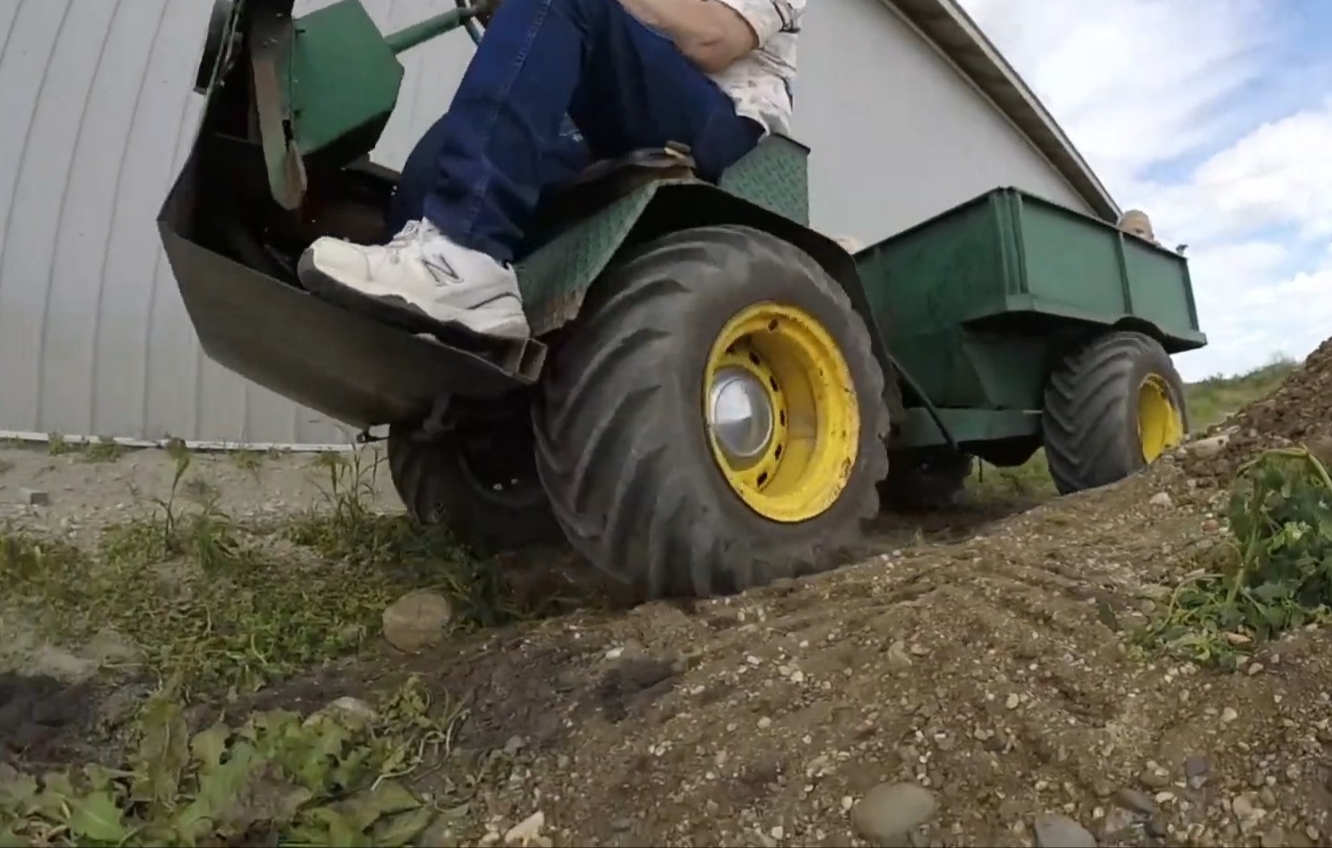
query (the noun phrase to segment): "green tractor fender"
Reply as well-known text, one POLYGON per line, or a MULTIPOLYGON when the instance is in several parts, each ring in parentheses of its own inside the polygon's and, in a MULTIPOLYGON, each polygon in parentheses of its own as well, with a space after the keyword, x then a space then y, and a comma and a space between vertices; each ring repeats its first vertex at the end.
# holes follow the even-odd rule
POLYGON ((772 136, 724 175, 719 186, 693 179, 667 179, 648 182, 546 242, 518 264, 519 280, 533 332, 544 339, 577 319, 587 293, 622 253, 665 234, 688 228, 732 224, 760 229, 796 246, 816 260, 841 287, 869 329, 874 352, 885 376, 885 399, 895 422, 903 408, 899 380, 904 376, 891 357, 880 318, 873 313, 854 260, 835 240, 806 226, 805 148, 784 137, 772 136))

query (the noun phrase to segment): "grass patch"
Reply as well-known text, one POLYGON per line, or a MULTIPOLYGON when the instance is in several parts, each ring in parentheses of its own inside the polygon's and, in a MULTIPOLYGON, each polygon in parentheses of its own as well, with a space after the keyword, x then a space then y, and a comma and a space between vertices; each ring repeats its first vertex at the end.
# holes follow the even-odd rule
POLYGON ((164 678, 178 677, 188 699, 249 691, 324 661, 356 652, 377 634, 384 607, 406 592, 423 588, 436 590, 453 600, 457 628, 499 625, 537 612, 513 603, 507 584, 491 563, 468 557, 442 530, 415 527, 406 516, 380 516, 368 506, 376 468, 361 467, 359 453, 348 459, 331 453, 318 458, 327 475, 325 507, 274 527, 241 526, 217 506, 217 492, 205 482, 188 476, 191 454, 179 451, 172 488, 149 517, 108 528, 94 553, 9 532, 0 543, 0 585, 53 642, 76 645, 107 626, 139 646, 144 665, 164 678))
POLYGON ((1305 449, 1277 449, 1262 454, 1240 469, 1232 488, 1228 510, 1231 537, 1219 553, 1219 564, 1181 584, 1147 626, 1133 635, 1132 643, 1143 653, 1165 653, 1204 665, 1235 668, 1240 658, 1252 652, 1257 645, 1306 624, 1328 622, 1332 605, 1332 480, 1323 464, 1305 449))
POLYGON ((260 469, 262 465, 264 454, 259 451, 244 449, 235 451, 231 454, 232 462, 240 469, 252 473, 257 473, 260 469))
POLYGON ((984 501, 1043 500, 1055 497, 1057 493, 1049 473, 1043 450, 1038 450, 1032 458, 1020 466, 1001 468, 977 459, 975 463, 975 469, 967 482, 968 493, 972 497, 984 501))
POLYGON ((34 776, 0 765, 0 845, 69 845, 164 846, 290 844, 299 845, 406 845, 420 836, 438 815, 438 807, 413 794, 401 780, 413 772, 424 756, 447 757, 466 712, 460 703, 447 702, 432 709, 428 693, 414 678, 376 711, 324 710, 307 719, 286 711, 257 713, 238 725, 217 724, 191 735, 175 692, 169 688, 148 703, 140 716, 138 753, 120 767, 86 766, 34 776))
POLYGON ((1288 375, 1299 367, 1297 362, 1284 356, 1264 366, 1243 374, 1226 377, 1217 376, 1186 385, 1186 401, 1190 414, 1190 423, 1194 431, 1201 431, 1218 423, 1245 406, 1272 393, 1288 375))
POLYGON ((95 441, 88 443, 82 452, 81 459, 86 462, 98 463, 105 462, 113 462, 117 460, 126 452, 126 448, 108 437, 101 437, 95 441))

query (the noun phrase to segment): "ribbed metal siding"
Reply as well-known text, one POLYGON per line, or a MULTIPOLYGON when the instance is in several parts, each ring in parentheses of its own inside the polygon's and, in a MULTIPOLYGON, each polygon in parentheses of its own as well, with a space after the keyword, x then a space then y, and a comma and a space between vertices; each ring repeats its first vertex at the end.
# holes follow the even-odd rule
MULTIPOLYGON (((226 372, 202 356, 158 242, 154 215, 193 138, 201 100, 190 90, 211 3, 198 0, 0 0, 0 210, 0 430, 155 438, 171 435, 200 440, 316 443, 345 441, 350 433, 226 372)), ((812 146, 813 212, 816 226, 871 241, 999 183, 1017 185, 1079 208, 1084 205, 1033 149, 927 46, 876 0, 836 0, 813 6, 803 40, 796 135, 812 146)), ((446 107, 473 47, 459 34, 420 47, 405 56, 404 92, 375 159, 398 167, 416 138, 446 107)), ((408 25, 441 8, 439 0, 367 0, 366 7, 385 31, 408 25)), ((297 0, 298 14, 326 4, 297 0)))

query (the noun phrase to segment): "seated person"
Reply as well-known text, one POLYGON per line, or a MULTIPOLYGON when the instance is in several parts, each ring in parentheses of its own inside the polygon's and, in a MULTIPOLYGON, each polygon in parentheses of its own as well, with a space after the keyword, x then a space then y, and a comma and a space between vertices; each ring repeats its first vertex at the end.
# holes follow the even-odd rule
POLYGON ((542 190, 575 174, 585 164, 676 141, 690 146, 700 178, 714 181, 767 133, 789 131, 797 36, 806 0, 504 0, 493 17, 445 115, 426 134, 409 158, 390 218, 406 222, 386 245, 359 245, 327 237, 316 240, 300 259, 302 285, 317 295, 352 306, 370 301, 498 338, 523 338, 530 334, 512 264, 542 190))

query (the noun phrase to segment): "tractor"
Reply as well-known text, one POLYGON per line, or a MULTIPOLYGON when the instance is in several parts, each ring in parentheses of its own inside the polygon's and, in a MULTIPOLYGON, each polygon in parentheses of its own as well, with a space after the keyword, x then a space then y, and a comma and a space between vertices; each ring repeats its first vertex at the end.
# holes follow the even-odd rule
POLYGON ((387 239, 385 214, 399 175, 369 158, 397 102, 405 50, 460 28, 482 39, 484 15, 467 0, 403 31, 383 35, 358 0, 342 0, 295 19, 292 0, 216 0, 194 86, 207 99, 191 154, 161 207, 158 231, 204 353, 239 375, 363 433, 386 427, 390 476, 409 514, 423 525, 441 524, 482 554, 561 539, 640 599, 724 594, 838 566, 880 504, 927 506, 955 498, 977 457, 997 466, 1020 466, 1043 447, 1058 490, 1068 494, 1118 481, 1161 456, 1188 430, 1184 392, 1169 355, 1203 346, 1185 259, 1102 221, 1003 186, 854 253, 809 225, 806 148, 793 139, 770 135, 713 183, 695 176, 689 149, 677 144, 595 164, 545 198, 516 268, 533 338, 500 342, 443 327, 427 333, 342 308, 303 291, 295 275, 298 255, 321 234, 367 243, 387 239))

